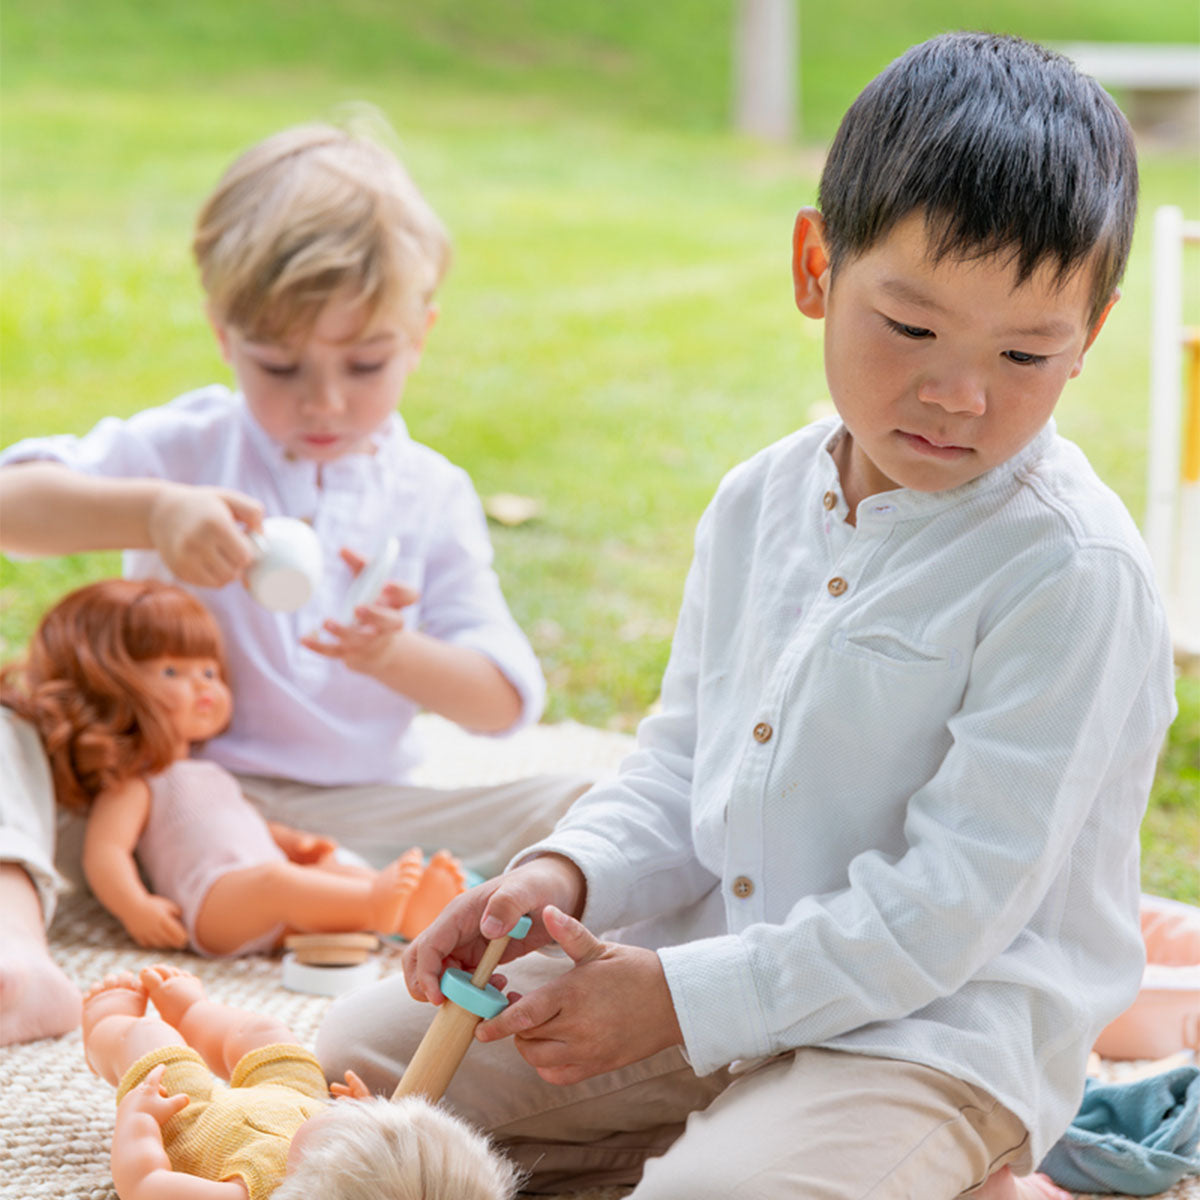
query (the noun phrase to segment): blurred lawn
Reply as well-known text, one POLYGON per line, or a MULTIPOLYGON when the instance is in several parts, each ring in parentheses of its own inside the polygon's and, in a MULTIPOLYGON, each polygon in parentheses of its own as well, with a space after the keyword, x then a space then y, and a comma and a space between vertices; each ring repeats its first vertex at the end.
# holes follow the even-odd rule
MULTIPOLYGON (((514 491, 542 499, 545 515, 523 528, 494 530, 499 565, 514 612, 531 634, 552 685, 551 715, 629 728, 656 696, 697 517, 725 469, 798 425, 825 396, 819 330, 791 308, 788 241, 795 208, 814 199, 821 144, 858 88, 909 43, 947 28, 994 27, 1044 39, 1195 40, 1195 5, 1169 0, 1133 12, 1125 1, 916 1, 882 10, 871 0, 801 5, 803 145, 784 149, 748 143, 727 133, 730 0, 504 0, 209 3, 6 0, 0 62, 0 443, 51 431, 83 432, 105 413, 126 414, 227 374, 210 341, 187 248, 195 207, 235 152, 270 131, 358 99, 378 104, 397 128, 410 169, 456 235, 457 261, 442 296, 442 317, 402 406, 413 433, 469 468, 481 492, 514 491)), ((1200 182, 1193 153, 1145 151, 1142 214, 1122 301, 1059 410, 1060 427, 1083 445, 1105 478, 1140 516, 1144 494, 1150 214, 1169 201, 1200 217, 1200 182)), ((1145 832, 1147 888, 1200 902, 1200 684, 1180 683, 1181 712, 1145 832)), ((0 651, 18 650, 41 609, 70 586, 118 569, 114 555, 0 566, 0 651)))

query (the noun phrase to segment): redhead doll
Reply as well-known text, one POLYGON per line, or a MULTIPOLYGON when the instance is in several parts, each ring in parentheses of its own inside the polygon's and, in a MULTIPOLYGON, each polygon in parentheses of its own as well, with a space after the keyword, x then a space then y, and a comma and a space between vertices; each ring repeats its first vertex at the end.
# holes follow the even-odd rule
POLYGON ((192 948, 211 957, 272 951, 288 931, 323 932, 370 930, 414 936, 466 882, 458 861, 441 851, 427 865, 416 847, 379 872, 338 862, 332 840, 262 820, 229 772, 213 763, 191 758, 191 748, 225 729, 232 711, 219 629, 201 602, 179 587, 153 580, 107 580, 78 589, 56 604, 37 628, 23 670, 6 670, 0 699, 35 725, 49 757, 59 804, 87 815, 83 854, 83 872, 94 893, 142 947, 192 948))

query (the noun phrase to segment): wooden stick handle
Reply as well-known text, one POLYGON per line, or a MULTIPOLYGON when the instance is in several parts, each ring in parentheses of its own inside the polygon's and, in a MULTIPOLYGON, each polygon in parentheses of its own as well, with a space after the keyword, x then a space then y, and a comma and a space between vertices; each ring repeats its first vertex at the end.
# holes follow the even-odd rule
MULTIPOLYGON (((438 1009, 434 1019, 414 1054, 392 1096, 392 1100, 418 1093, 434 1103, 441 1098, 471 1045, 475 1029, 482 1017, 447 998, 438 1009)), ((490 941, 470 981, 470 986, 482 994, 513 936, 523 937, 530 927, 527 917, 507 934, 490 941)), ((490 989, 494 1002, 502 1008, 504 999, 490 989)), ((462 980, 465 975, 454 972, 462 980)))

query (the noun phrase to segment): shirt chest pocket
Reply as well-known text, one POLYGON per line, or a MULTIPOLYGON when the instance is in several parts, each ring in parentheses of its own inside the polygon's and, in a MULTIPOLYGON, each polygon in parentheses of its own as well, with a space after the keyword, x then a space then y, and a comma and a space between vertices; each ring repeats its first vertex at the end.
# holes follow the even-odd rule
POLYGON ((908 675, 941 675, 947 678, 962 662, 962 654, 955 647, 919 640, 899 631, 881 626, 873 626, 860 629, 840 630, 833 635, 831 647, 835 654, 873 664, 882 670, 908 675))

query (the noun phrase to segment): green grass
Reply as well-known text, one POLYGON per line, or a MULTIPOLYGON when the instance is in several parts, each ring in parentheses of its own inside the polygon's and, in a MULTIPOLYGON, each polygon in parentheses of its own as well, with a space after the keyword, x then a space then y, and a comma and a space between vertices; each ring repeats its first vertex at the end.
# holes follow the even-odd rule
MULTIPOLYGON (((867 0, 801 8, 803 144, 780 149, 738 139, 728 132, 729 0, 453 1, 233 2, 8 0, 0 49, 0 266, 0 443, 51 431, 84 432, 103 414, 127 414, 226 374, 205 327, 187 246, 195 207, 235 151, 273 130, 361 98, 379 106, 396 126, 409 167, 456 236, 456 263, 441 298, 442 315, 402 407, 413 433, 470 469, 481 492, 517 491, 543 500, 544 516, 520 529, 494 529, 499 566, 516 616, 531 633, 552 685, 550 714, 628 729, 656 696, 697 517, 725 469, 798 425, 825 397, 818 328, 798 317, 790 301, 789 234, 796 207, 814 200, 821 145, 857 88, 910 42, 945 28, 991 26, 1042 38, 1185 40, 1197 33, 1191 0, 1131 13, 1123 0, 961 3, 927 0, 883 10, 867 0)), ((1136 515, 1144 501, 1150 213, 1169 201, 1200 217, 1200 181, 1191 154, 1156 150, 1143 155, 1143 212, 1121 304, 1059 409, 1060 427, 1079 441, 1136 515)), ((1200 704, 1194 680, 1180 684, 1181 713, 1145 828, 1146 880, 1168 894, 1200 901, 1197 857, 1200 704)), ((71 585, 119 569, 113 554, 28 564, 0 561, 0 650, 17 651, 42 608, 71 585)))

